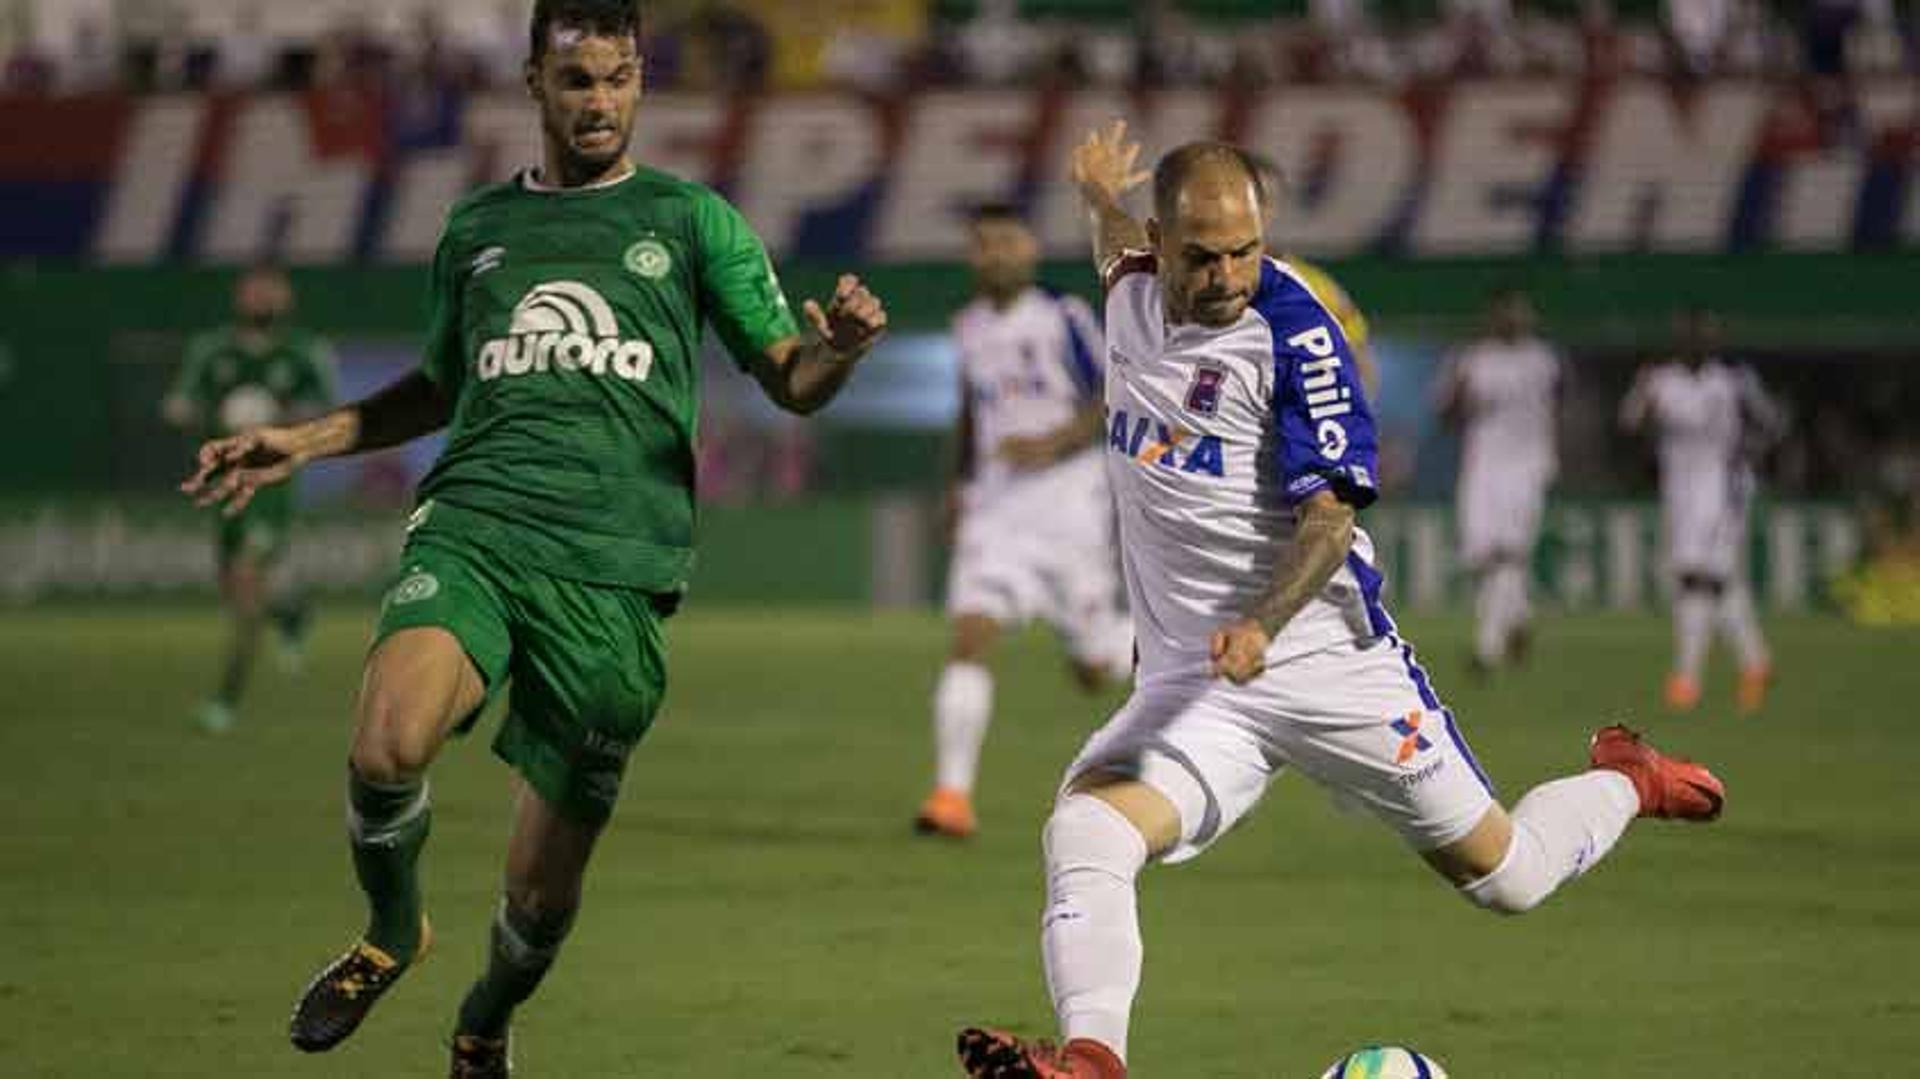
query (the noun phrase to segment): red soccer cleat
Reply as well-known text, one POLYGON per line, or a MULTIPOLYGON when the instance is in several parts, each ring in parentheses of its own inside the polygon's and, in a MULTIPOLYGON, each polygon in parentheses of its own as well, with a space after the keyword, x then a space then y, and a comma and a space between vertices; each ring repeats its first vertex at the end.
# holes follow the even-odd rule
POLYGON ((1746 668, 1741 671, 1737 685, 1736 703, 1740 714, 1751 716, 1764 708, 1773 677, 1771 668, 1765 664, 1746 668))
POLYGON ((1664 689, 1664 700, 1669 711, 1681 714, 1690 713, 1698 707, 1701 699, 1701 690, 1696 680, 1678 673, 1668 675, 1664 689))
POLYGON ((1591 741, 1590 760, 1592 768, 1616 771, 1632 781, 1641 802, 1640 816, 1705 821, 1719 817, 1725 801, 1725 785, 1704 766, 1693 761, 1666 756, 1644 742, 1638 733, 1622 725, 1611 725, 1596 732, 1591 741))
POLYGON ((1061 1048, 1044 1041, 1026 1042, 1006 1032, 969 1027, 958 1036, 957 1052, 966 1074, 974 1079, 1127 1079, 1126 1066, 1110 1048, 1092 1039, 1073 1039, 1061 1048))

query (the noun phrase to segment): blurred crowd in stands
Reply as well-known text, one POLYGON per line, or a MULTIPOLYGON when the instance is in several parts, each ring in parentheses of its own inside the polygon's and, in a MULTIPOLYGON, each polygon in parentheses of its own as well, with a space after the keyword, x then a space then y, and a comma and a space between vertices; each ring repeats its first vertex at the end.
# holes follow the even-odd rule
MULTIPOLYGON (((874 94, 949 85, 1226 86, 1352 81, 1395 87, 1423 79, 1548 75, 1602 78, 1627 72, 1672 77, 1805 77, 1819 93, 1843 93, 1849 76, 1920 71, 1920 3, 1905 0, 1101 0, 661 0, 646 3, 650 83, 660 89, 741 91, 833 87, 874 94)), ((513 87, 521 80, 527 0, 43 0, 0 0, 0 89, 17 94, 77 94, 117 89, 150 92, 213 88, 309 88, 340 84, 408 82, 457 89, 513 87)))

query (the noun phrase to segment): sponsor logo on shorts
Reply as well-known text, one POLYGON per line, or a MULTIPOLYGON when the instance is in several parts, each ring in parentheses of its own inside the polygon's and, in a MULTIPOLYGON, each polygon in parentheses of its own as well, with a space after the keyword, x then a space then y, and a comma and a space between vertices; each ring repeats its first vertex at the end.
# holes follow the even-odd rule
POLYGON ((1422 713, 1414 711, 1408 713, 1406 717, 1392 721, 1389 725, 1393 732, 1401 737, 1394 755, 1394 763, 1404 765, 1418 754, 1432 748, 1432 743, 1420 732, 1423 719, 1422 713))
POLYGON ((388 601, 389 606, 399 606, 423 601, 431 598, 439 592, 440 584, 435 576, 417 567, 413 567, 407 575, 389 592, 388 601))

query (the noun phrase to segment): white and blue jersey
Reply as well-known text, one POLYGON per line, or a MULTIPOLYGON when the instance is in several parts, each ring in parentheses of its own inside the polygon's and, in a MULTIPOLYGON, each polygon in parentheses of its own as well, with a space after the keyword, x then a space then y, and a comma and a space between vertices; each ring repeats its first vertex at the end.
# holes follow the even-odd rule
MULTIPOLYGON (((1151 258, 1132 255, 1114 267, 1108 294, 1107 472, 1119 513, 1122 555, 1136 626, 1142 680, 1207 667, 1209 635, 1252 608, 1271 583, 1276 558, 1294 529, 1294 507, 1308 496, 1327 489, 1359 507, 1371 503, 1376 493, 1376 437, 1373 419, 1339 322, 1281 260, 1268 259, 1250 307, 1233 326, 1168 325, 1151 258)), ((1370 538, 1358 530, 1348 565, 1272 640, 1268 665, 1337 643, 1379 636, 1391 627, 1380 605, 1370 538)))
POLYGON ((1282 261, 1267 259, 1250 309, 1232 326, 1168 325, 1152 257, 1129 254, 1108 270, 1107 470, 1115 500, 1140 660, 1135 692, 1089 740, 1063 777, 1063 790, 1090 771, 1128 775, 1158 790, 1177 809, 1181 833, 1163 859, 1174 863, 1197 855, 1252 809, 1273 779, 1290 767, 1376 814, 1419 850, 1442 847, 1470 833, 1492 806, 1491 788, 1453 720, 1381 606, 1370 538, 1358 530, 1345 567, 1271 640, 1264 673, 1243 685, 1212 675, 1208 642, 1215 631, 1244 616, 1267 591, 1294 530, 1297 505, 1323 491, 1361 507, 1376 497, 1376 431, 1341 324, 1282 261))
POLYGON ((964 487, 947 589, 949 612, 984 616, 1010 626, 1037 619, 1055 627, 1074 656, 1122 675, 1130 669, 1131 641, 1113 546, 1113 509, 1097 444, 1041 469, 1016 469, 1001 452, 1007 439, 1040 437, 1063 427, 1101 399, 1104 342, 1091 308, 1082 300, 1030 287, 1004 307, 978 298, 956 314, 953 330, 961 361, 962 387, 971 416, 973 471, 964 487))
POLYGON ((973 300, 954 317, 953 334, 960 358, 961 379, 972 421, 972 502, 991 502, 1021 486, 1047 485, 1049 475, 1078 464, 1080 473, 1098 472, 1095 453, 1061 462, 1052 469, 1016 472, 998 452, 1007 438, 1042 436, 1067 424, 1089 403, 1099 400, 1103 385, 1101 330, 1088 303, 1032 286, 1003 308, 984 298, 973 300))

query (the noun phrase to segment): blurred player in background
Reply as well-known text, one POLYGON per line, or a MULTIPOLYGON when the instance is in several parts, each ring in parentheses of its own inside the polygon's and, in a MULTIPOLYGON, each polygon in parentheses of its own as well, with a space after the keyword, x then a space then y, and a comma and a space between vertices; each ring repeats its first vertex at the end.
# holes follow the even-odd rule
POLYGON ((1481 676, 1524 658, 1530 639, 1529 578, 1547 492, 1558 468, 1557 419, 1563 373, 1560 355, 1534 332, 1535 312, 1526 293, 1513 289, 1494 296, 1488 315, 1487 332, 1449 360, 1436 386, 1436 407, 1443 418, 1461 431, 1462 447, 1456 490, 1459 557, 1475 578, 1476 635, 1471 667, 1481 676))
POLYGON ((1676 357, 1644 367, 1621 405, 1620 419, 1625 430, 1650 436, 1657 448, 1667 561, 1673 589, 1675 659, 1665 687, 1665 701, 1674 711, 1692 711, 1700 702, 1702 671, 1715 624, 1735 648, 1740 668, 1735 701, 1742 712, 1751 713, 1763 706, 1773 672, 1770 652, 1759 625, 1747 576, 1746 549, 1758 458, 1785 433, 1784 410, 1768 396, 1752 369, 1731 364, 1721 357, 1721 326, 1715 314, 1695 308, 1676 316, 1676 357))
POLYGON ((1057 1047, 978 1028, 962 1032, 957 1049, 968 1074, 985 1079, 1121 1079, 1143 956, 1136 883, 1148 860, 1184 861, 1201 853, 1259 802, 1270 782, 1289 766, 1373 810, 1471 903, 1502 914, 1528 911, 1601 860, 1636 816, 1714 818, 1725 791, 1704 767, 1663 757, 1622 726, 1602 728, 1590 743, 1591 770, 1538 786, 1505 811, 1378 597, 1383 583, 1355 514, 1375 499, 1373 420, 1336 318, 1284 262, 1264 256, 1264 193, 1256 165, 1229 144, 1196 142, 1170 152, 1152 172, 1154 218, 1144 228, 1120 205, 1121 194, 1147 177, 1132 170, 1138 151, 1119 124, 1080 145, 1072 169, 1094 217, 1110 347, 1108 465, 1140 654, 1134 694, 1070 764, 1043 835, 1047 884, 1041 936, 1044 968, 1065 1044, 1057 1047))
MULTIPOLYGON (((432 817, 426 770, 451 735, 472 725, 489 699, 504 692, 508 707, 493 748, 517 772, 503 896, 493 923, 487 969, 461 1002, 450 1053, 453 1079, 496 1079, 509 1075, 509 1020, 545 977, 573 923, 591 851, 616 802, 629 755, 648 729, 666 692, 665 620, 677 605, 692 567, 694 442, 700 341, 707 323, 778 407, 805 414, 828 403, 886 326, 882 305, 852 276, 841 277, 829 307, 807 302, 808 332, 797 326, 760 240, 736 210, 708 188, 634 165, 627 152, 641 86, 640 17, 634 0, 537 0, 525 77, 544 134, 541 166, 467 196, 451 210, 432 266, 429 338, 420 369, 368 398, 304 424, 266 427, 204 445, 186 491, 235 511, 309 461, 394 445, 451 424, 446 447, 421 485, 399 574, 386 596, 365 668, 346 780, 350 847, 370 917, 363 937, 310 981, 289 1025, 295 1047, 322 1052, 344 1040, 431 944, 416 870, 432 817)), ((365 1064, 364 1072, 390 1075, 407 1069, 365 1064)))
MULTIPOLYGON (((330 348, 318 338, 284 324, 295 303, 290 283, 279 269, 263 265, 243 272, 234 290, 234 323, 196 336, 189 342, 182 367, 162 403, 162 414, 170 424, 201 439, 232 435, 268 424, 294 422, 317 415, 333 403, 335 362, 330 348)), ((265 623, 272 621, 284 664, 297 669, 310 613, 306 598, 288 571, 285 558, 294 528, 295 489, 289 483, 264 493, 240 514, 219 520, 217 538, 219 585, 233 626, 222 675, 214 694, 201 706, 197 722, 210 733, 233 727, 265 623)))
POLYGON ((970 254, 977 296, 953 320, 961 374, 956 472, 948 503, 954 519, 954 549, 946 593, 953 645, 933 698, 937 786, 920 808, 915 826, 926 833, 965 838, 977 827, 971 794, 994 703, 990 653, 1003 630, 1037 618, 1049 624, 1064 642, 1079 684, 1091 691, 1130 672, 1133 642, 1113 545, 1112 506, 1096 442, 1103 429, 1104 343, 1091 309, 1083 300, 1046 291, 1033 282, 1039 243, 1028 226, 1009 205, 990 205, 977 210, 972 224, 970 254))

